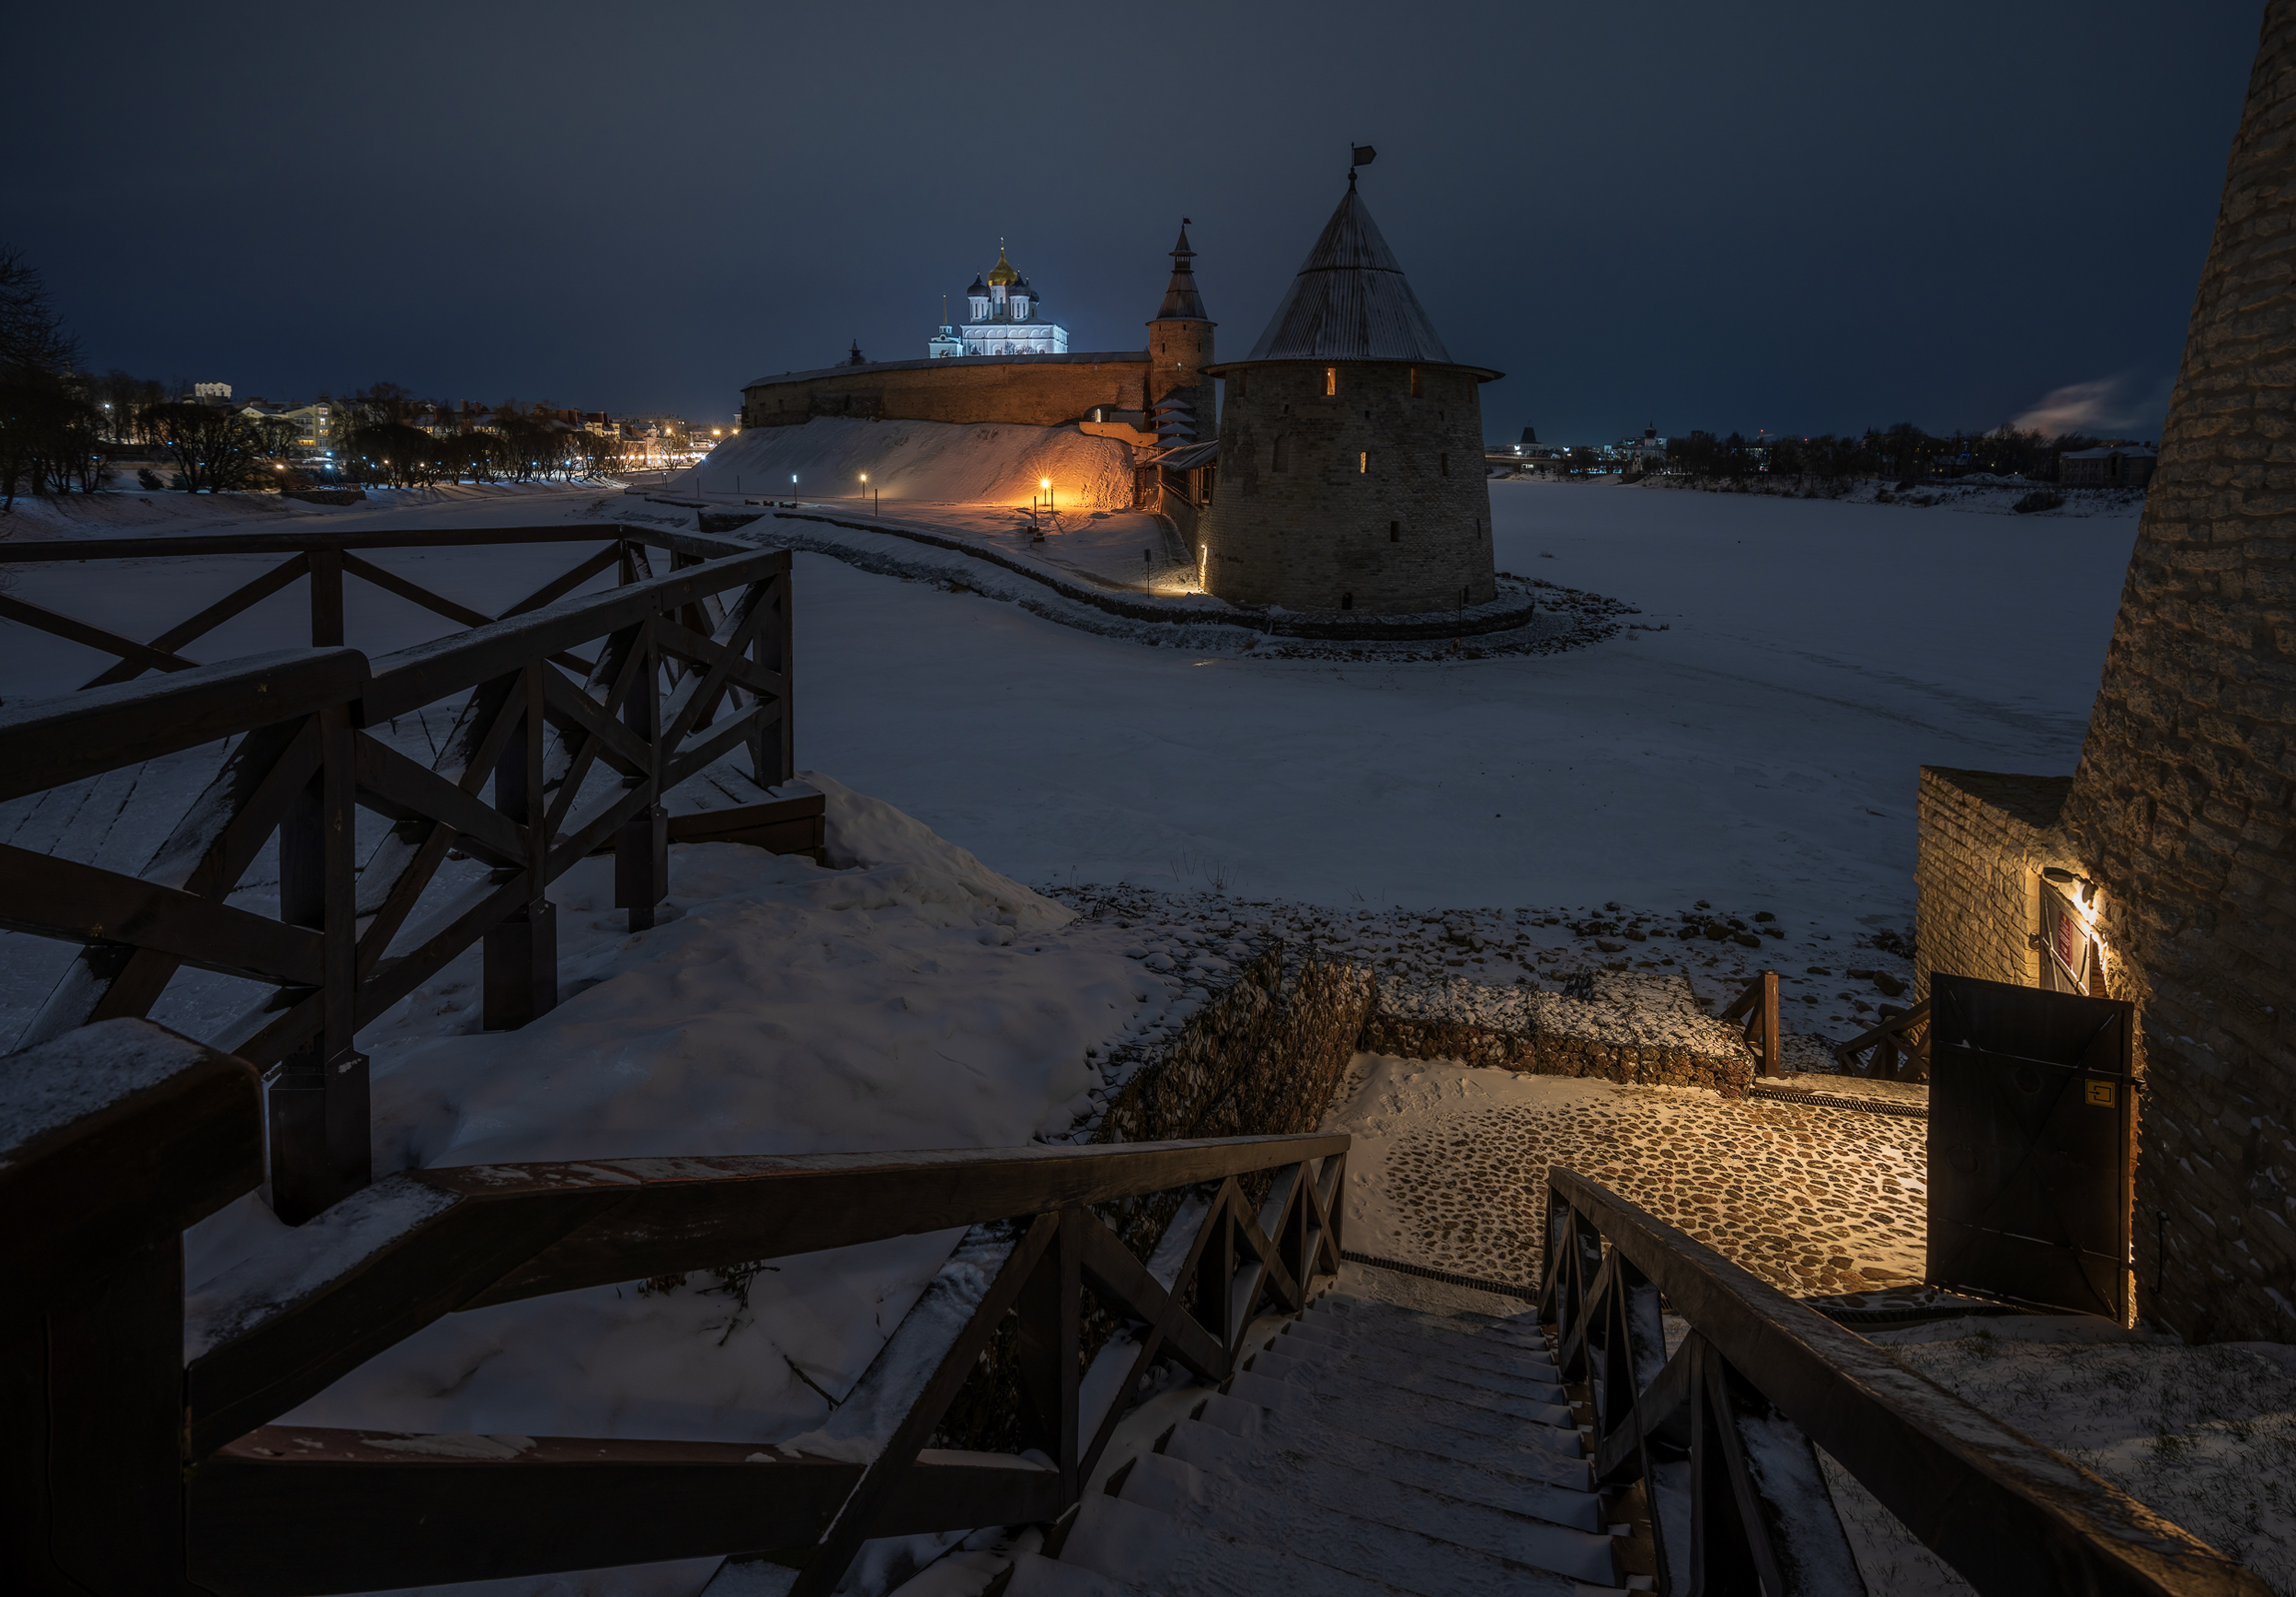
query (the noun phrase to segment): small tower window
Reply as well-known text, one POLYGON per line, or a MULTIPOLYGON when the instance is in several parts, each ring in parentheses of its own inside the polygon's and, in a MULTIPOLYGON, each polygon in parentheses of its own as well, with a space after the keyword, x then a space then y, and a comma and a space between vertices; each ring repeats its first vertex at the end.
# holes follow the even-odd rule
POLYGON ((1337 388, 1337 366, 1326 367, 1325 378, 1325 396, 1336 396, 1337 388))
POLYGON ((1359 474, 1368 474, 1368 451, 1359 453, 1359 474))
POLYGON ((1344 611, 1350 611, 1353 607, 1353 594, 1349 592, 1341 595, 1340 608, 1344 611))
POLYGON ((1400 542, 1400 521, 1392 520, 1390 524, 1390 536, 1391 542, 1400 542))
POLYGON ((1288 436, 1279 434, 1274 442, 1273 449, 1272 469, 1276 472, 1288 472, 1290 451, 1288 436))
POLYGON ((1248 380, 1246 371, 1237 371, 1233 376, 1233 396, 1238 399, 1243 399, 1247 394, 1248 380))
POLYGON ((1409 379, 1409 391, 1411 396, 1416 398, 1424 396, 1424 387, 1421 369, 1415 366, 1410 368, 1409 379))
POLYGON ((1444 476, 1448 476, 1448 456, 1447 452, 1438 454, 1438 465, 1439 473, 1444 476))

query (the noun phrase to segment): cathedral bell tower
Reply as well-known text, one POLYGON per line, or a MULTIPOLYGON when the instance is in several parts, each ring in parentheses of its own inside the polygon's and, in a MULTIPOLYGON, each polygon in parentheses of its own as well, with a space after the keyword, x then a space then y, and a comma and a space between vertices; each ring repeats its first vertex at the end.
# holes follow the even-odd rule
POLYGON ((1212 439, 1217 429, 1217 391, 1205 369, 1214 361, 1214 323, 1208 316, 1193 276, 1191 248, 1184 218, 1177 244, 1171 255, 1175 265, 1159 312, 1149 323, 1149 369, 1145 401, 1161 443, 1169 446, 1212 439))

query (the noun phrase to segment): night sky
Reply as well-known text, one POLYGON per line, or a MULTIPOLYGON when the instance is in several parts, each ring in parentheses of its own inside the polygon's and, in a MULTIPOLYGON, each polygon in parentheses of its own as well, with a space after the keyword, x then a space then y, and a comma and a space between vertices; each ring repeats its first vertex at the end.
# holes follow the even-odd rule
POLYGON ((855 337, 872 358, 912 358, 1003 238, 1079 350, 1143 348, 1183 213, 1224 355, 1248 350, 1343 189, 1350 141, 1377 145, 1362 192, 1455 358, 1508 373, 1484 390, 1485 435, 1599 443, 1632 431, 1990 427, 2054 402, 2055 425, 2155 437, 2205 249, 2262 14, 2259 4, 1634 5, 529 5, 272 6, 53 6, 10 23, 0 235, 39 265, 95 364, 286 400, 389 379, 427 396, 731 417, 747 379, 838 362, 855 337))

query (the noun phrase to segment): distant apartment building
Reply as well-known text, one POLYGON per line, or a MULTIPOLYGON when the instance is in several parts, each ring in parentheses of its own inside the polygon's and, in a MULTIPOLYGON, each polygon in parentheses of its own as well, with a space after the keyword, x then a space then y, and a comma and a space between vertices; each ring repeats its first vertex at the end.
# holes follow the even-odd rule
POLYGON ((2059 484, 2068 487, 2145 488, 2151 480, 2156 462, 2156 451, 2146 444, 2116 443, 2059 455, 2059 484))

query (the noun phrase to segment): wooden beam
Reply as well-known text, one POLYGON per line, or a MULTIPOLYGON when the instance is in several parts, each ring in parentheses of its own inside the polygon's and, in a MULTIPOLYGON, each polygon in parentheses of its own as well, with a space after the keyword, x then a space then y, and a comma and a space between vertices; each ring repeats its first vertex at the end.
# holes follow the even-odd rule
POLYGON ((0 593, 0 619, 10 620, 112 655, 146 670, 180 672, 195 669, 199 664, 168 651, 154 648, 92 624, 0 593))
POLYGON ((38 1312, 44 1300, 100 1278, 127 1254, 158 1243, 173 1248, 180 1233, 259 1184, 263 1173, 259 1081, 250 1064, 143 1020, 121 1019, 88 1027, 0 1061, 0 1211, 20 1221, 0 1228, 0 1278, 8 1281, 0 1321, 38 1312), (75 1113, 60 1107, 83 1095, 86 1107, 75 1113), (78 1084, 60 1100, 59 1081, 78 1084))
POLYGON ((523 616, 394 653, 375 662, 374 678, 361 702, 367 726, 517 669, 529 660, 556 653, 649 616, 683 605, 702 593, 750 582, 787 568, 788 551, 761 551, 716 561, 599 596, 562 600, 523 616))
POLYGON ((176 673, 156 683, 133 682, 0 708, 0 800, 50 789, 312 712, 324 705, 345 703, 359 695, 367 674, 364 657, 351 650, 290 650, 176 673))
POLYGON ((522 828, 506 816, 437 774, 362 733, 355 737, 355 767, 362 805, 397 820, 417 819, 438 821, 453 826, 464 846, 495 866, 524 867, 528 845, 522 828))
POLYGON ((323 978, 323 952, 319 934, 196 895, 56 856, 0 844, 0 928, 77 941, 107 941, 157 949, 198 967, 276 984, 319 986, 323 978))
POLYGON ((377 1185, 377 1201, 415 1218, 328 1280, 312 1280, 286 1300, 254 1278, 245 1307, 219 1309, 220 1343, 193 1361, 186 1375, 197 1449, 213 1447, 312 1396, 344 1372, 447 1313, 578 1288, 942 1230, 1184 1186, 1343 1148, 1344 1135, 1086 1147, 1048 1147, 877 1155, 755 1156, 483 1167, 400 1173, 377 1185))
MULTIPOLYGON (((307 557, 297 554, 154 639, 149 647, 159 651, 173 653, 260 601, 281 590, 308 572, 307 557)), ((91 688, 132 680, 145 668, 125 662, 108 669, 83 686, 91 688)))

